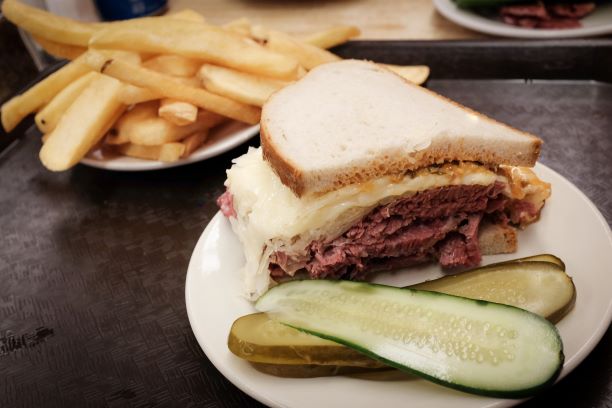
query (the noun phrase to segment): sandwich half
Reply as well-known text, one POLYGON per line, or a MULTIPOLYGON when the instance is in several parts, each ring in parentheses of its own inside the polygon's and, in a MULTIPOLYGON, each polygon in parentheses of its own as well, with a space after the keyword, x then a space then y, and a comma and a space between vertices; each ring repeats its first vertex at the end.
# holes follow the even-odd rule
POLYGON ((530 169, 538 158, 541 142, 537 137, 502 124, 421 87, 412 84, 384 68, 370 62, 347 60, 318 66, 299 81, 275 93, 263 107, 261 123, 261 148, 252 149, 237 159, 227 173, 226 191, 217 201, 243 245, 246 261, 243 271, 246 295, 254 300, 276 282, 297 277, 319 279, 364 279, 369 273, 436 261, 446 268, 472 267, 480 263, 481 255, 514 252, 517 246, 515 227, 522 228, 538 219, 541 210, 550 194, 550 185, 538 179, 530 169))

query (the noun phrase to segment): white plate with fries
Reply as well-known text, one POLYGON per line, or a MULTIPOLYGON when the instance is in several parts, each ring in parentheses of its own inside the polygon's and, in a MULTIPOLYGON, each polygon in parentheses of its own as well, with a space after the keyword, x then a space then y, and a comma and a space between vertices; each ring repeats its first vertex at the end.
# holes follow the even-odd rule
MULTIPOLYGON (((268 406, 297 408, 350 406, 354 408, 408 406, 412 407, 493 408, 507 407, 519 404, 520 400, 490 398, 464 393, 440 386, 414 376, 404 375, 398 372, 393 376, 338 376, 311 378, 284 378, 258 372, 252 365, 231 353, 227 345, 231 325, 238 317, 255 312, 253 305, 245 298, 240 270, 244 263, 241 244, 226 218, 219 212, 207 226, 196 245, 189 264, 185 286, 187 312, 192 329, 205 354, 221 373, 240 389, 268 406)), ((559 380, 576 368, 593 349, 605 333, 612 318, 612 300, 609 293, 612 282, 609 267, 612 262, 612 231, 603 216, 586 196, 562 176, 544 165, 537 164, 535 170, 539 177, 552 183, 553 195, 547 202, 540 220, 529 228, 519 232, 519 249, 516 253, 484 257, 485 264, 543 253, 552 253, 562 258, 576 287, 577 295, 574 309, 556 324, 564 344, 565 362, 559 380)), ((378 273, 373 282, 401 287, 444 276, 438 265, 426 265, 406 271, 378 273)))
MULTIPOLYGON (((4 129, 9 132, 29 114, 35 113, 35 123, 43 135, 43 145, 39 156, 44 166, 53 171, 64 171, 79 163, 111 170, 150 170, 181 165, 205 159, 221 153, 257 134, 262 105, 272 93, 302 77, 306 72, 322 64, 339 60, 338 56, 326 50, 359 35, 359 29, 351 26, 338 26, 300 38, 251 23, 243 18, 218 27, 206 22, 203 16, 191 10, 183 10, 174 14, 107 23, 87 23, 55 15, 15 0, 3 0, 2 9, 3 16, 30 34, 46 52, 71 61, 20 95, 2 105, 1 118, 4 129), (226 124, 229 119, 243 124, 226 124)), ((411 82, 421 85, 429 75, 428 66, 385 66, 411 82)))
POLYGON ((212 130, 203 144, 194 151, 185 157, 179 158, 174 161, 170 161, 148 160, 122 155, 105 154, 100 148, 93 151, 80 161, 82 164, 93 167, 102 169, 120 171, 144 171, 162 169, 184 165, 204 160, 221 154, 245 142, 259 133, 259 125, 250 126, 234 121, 219 126, 212 130))

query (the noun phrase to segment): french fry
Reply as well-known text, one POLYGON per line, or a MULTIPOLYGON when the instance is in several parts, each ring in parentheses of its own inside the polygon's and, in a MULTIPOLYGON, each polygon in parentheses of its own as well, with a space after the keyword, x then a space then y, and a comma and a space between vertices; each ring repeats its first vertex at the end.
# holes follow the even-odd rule
MULTIPOLYGON (((174 55, 162 55, 146 61, 143 66, 154 71, 173 76, 183 78, 182 82, 192 86, 201 87, 197 80, 193 81, 194 77, 201 66, 200 62, 180 56, 174 55)), ((184 126, 194 122, 197 118, 198 112, 197 106, 186 102, 168 98, 165 98, 160 101, 160 106, 158 112, 159 116, 178 126, 184 126)))
POLYGON ((121 117, 117 119, 109 130, 105 140, 107 144, 115 145, 129 143, 130 141, 130 134, 134 133, 134 129, 149 120, 157 119, 157 110, 159 105, 157 100, 143 103, 136 105, 131 109, 125 112, 121 117))
POLYGON ((127 105, 133 105, 149 101, 156 100, 163 98, 163 95, 150 89, 140 87, 129 84, 123 84, 123 86, 120 95, 121 102, 127 105))
MULTIPOLYGON (((103 149, 105 147, 105 144, 109 144, 106 139, 110 137, 110 133, 114 125, 123 115, 127 109, 127 106, 122 104, 120 108, 116 111, 114 116, 110 119, 101 132, 102 136, 95 145, 91 148, 89 152, 91 152, 99 148, 103 149)), ((45 137, 49 135, 43 135, 43 143, 46 142, 45 137)), ((122 143, 127 143, 126 141, 122 143)))
POLYGON ((198 108, 192 104, 172 99, 165 98, 160 101, 160 105, 158 112, 159 117, 163 118, 175 125, 180 126, 185 126, 196 121, 198 114, 198 108))
POLYGON ((187 21, 189 21, 201 23, 205 23, 205 17, 201 14, 194 10, 190 9, 184 9, 182 10, 165 16, 163 17, 187 21))
POLYGON ((268 41, 269 35, 269 31, 270 31, 267 27, 260 25, 254 25, 250 27, 250 36, 256 41, 263 44, 268 41))
POLYGON ((68 169, 77 163, 102 137, 105 129, 115 116, 118 110, 122 109, 122 105, 119 99, 121 84, 117 79, 102 75, 93 80, 71 105, 62 117, 56 127, 49 135, 40 152, 40 159, 44 166, 53 171, 60 171, 68 169))
POLYGON ((197 75, 197 71, 194 76, 190 77, 179 77, 175 78, 176 81, 183 85, 196 88, 202 88, 201 81, 197 75))
POLYGON ((101 26, 81 22, 52 14, 41 9, 27 5, 15 0, 5 0, 2 4, 2 12, 8 20, 34 35, 58 43, 87 47, 90 38, 101 26))
POLYGON ((184 126, 177 126, 158 116, 138 123, 133 126, 128 134, 130 142, 134 144, 149 146, 156 145, 178 141, 195 132, 206 129, 202 123, 197 122, 184 126))
POLYGON ((222 26, 227 30, 247 37, 251 35, 251 23, 249 19, 244 17, 239 19, 231 21, 222 26))
POLYGON ((341 60, 341 58, 330 52, 307 43, 303 43, 284 33, 276 31, 269 31, 267 37, 266 47, 273 51, 288 55, 298 60, 300 65, 309 70, 317 66, 322 64, 341 60))
POLYGON ((206 89, 212 92, 232 99, 247 104, 261 107, 269 97, 274 92, 290 83, 290 82, 264 78, 222 67, 206 64, 199 70, 199 75, 206 89))
POLYGON ((219 125, 229 120, 225 117, 216 113, 203 110, 200 110, 198 114, 198 122, 200 122, 203 128, 210 129, 219 125))
POLYGON ((83 57, 79 57, 58 70, 23 93, 14 97, 2 105, 0 109, 2 125, 6 131, 10 131, 16 127, 18 123, 30 114, 37 111, 57 95, 59 91, 66 87, 72 82, 90 71, 91 67, 83 63, 83 57))
POLYGON ((87 51, 86 47, 79 46, 55 42, 39 36, 33 36, 36 42, 49 54, 54 56, 58 58, 62 58, 71 60, 75 59, 82 54, 87 51))
POLYGON ((205 22, 204 16, 194 11, 187 9, 165 16, 144 18, 125 21, 106 23, 86 23, 53 14, 39 8, 33 7, 16 0, 5 0, 2 4, 2 12, 7 19, 37 37, 61 44, 80 46, 86 48, 92 36, 98 31, 113 26, 117 27, 122 26, 128 27, 149 20, 162 22, 169 20, 180 22, 195 22, 201 24, 205 22))
MULTIPOLYGON (((113 127, 112 126, 104 139, 104 143, 108 145, 119 145, 127 143, 129 143, 129 139, 128 138, 120 137, 116 132, 115 128, 113 127)), ((43 141, 44 143, 44 138, 43 141)))
MULTIPOLYGON (((275 51, 292 56, 300 62, 300 67, 295 78, 301 78, 305 73, 304 67, 309 70, 321 64, 340 60, 341 58, 319 47, 297 39, 285 33, 272 30, 260 25, 255 25, 250 27, 250 36, 256 41, 275 51)), ((324 41, 331 42, 330 40, 339 41, 340 35, 340 29, 337 34, 330 29, 329 33, 319 33, 315 40, 323 43, 324 41), (324 37, 333 35, 336 37, 324 37)))
POLYGON ((181 158, 185 150, 185 145, 181 143, 168 143, 161 146, 161 148, 158 159, 159 161, 168 162, 172 162, 176 161, 181 158))
POLYGON ((194 123, 183 126, 178 126, 157 115, 158 109, 158 105, 157 101, 153 101, 137 105, 117 120, 106 139, 107 144, 121 144, 129 142, 133 144, 149 146, 158 145, 179 141, 192 133, 208 129, 214 125, 215 117, 206 115, 198 116, 198 118, 194 123))
POLYGON ((35 115, 35 123, 40 131, 45 134, 49 133, 55 128, 61 117, 86 87, 96 78, 101 74, 94 72, 89 72, 71 83, 63 89, 46 105, 35 115))
POLYGON ((428 66, 421 65, 409 66, 402 66, 386 64, 381 64, 390 70, 401 76, 405 79, 415 84, 419 85, 423 83, 427 80, 430 71, 428 66))
POLYGON ((88 51, 86 58, 87 63, 96 70, 113 77, 136 86, 147 88, 159 93, 165 97, 185 101, 204 109, 250 124, 255 124, 259 122, 261 111, 258 107, 243 104, 227 98, 213 94, 203 89, 185 85, 173 78, 136 65, 127 63, 123 61, 106 57, 98 52, 88 51))
POLYGON ((137 145, 129 143, 117 146, 118 151, 124 155, 141 159, 156 160, 167 162, 173 162, 179 160, 185 151, 185 145, 182 143, 173 142, 155 146, 149 146, 137 145))
POLYGON ((128 143, 117 146, 117 150, 122 154, 126 156, 149 160, 158 160, 161 148, 161 146, 149 146, 135 145, 128 143))
MULTIPOLYGON (((121 93, 121 99, 124 104, 129 105, 133 105, 153 100, 157 100, 165 97, 161 94, 150 89, 140 87, 125 83, 121 93)), ((186 85, 199 88, 201 86, 201 82, 197 77, 185 78, 177 78, 174 79, 186 85)))
POLYGON ((325 30, 311 34, 304 39, 304 42, 319 48, 328 49, 344 43, 351 39, 360 35, 360 30, 354 26, 336 26, 325 30))
POLYGON ((294 78, 298 68, 298 63, 294 58, 270 50, 247 41, 242 36, 226 31, 221 28, 189 21, 181 21, 169 19, 159 20, 150 19, 138 19, 137 24, 110 26, 97 32, 91 39, 89 43, 90 48, 104 48, 119 49, 162 54, 174 54, 209 62, 264 76, 283 78, 294 78))
POLYGON ((206 140, 208 136, 208 130, 205 130, 194 133, 186 138, 181 142, 185 145, 185 149, 181 157, 184 158, 190 155, 202 145, 206 140))
POLYGON ((176 55, 161 55, 145 61, 142 65, 146 68, 165 74, 177 77, 192 77, 196 75, 202 63, 196 60, 176 55))
MULTIPOLYGON (((123 116, 128 107, 122 103, 120 107, 116 112, 114 116, 110 119, 101 132, 102 136, 97 144, 102 146, 106 142, 106 138, 108 138, 111 131, 116 122, 123 116)), ((94 149, 96 148, 92 148, 92 150, 94 149)))
POLYGON ((300 65, 297 77, 297 79, 300 79, 307 74, 308 71, 303 67, 301 66, 300 65))
POLYGON ((159 105, 157 100, 138 104, 131 109, 127 111, 113 123, 106 136, 105 143, 113 145, 124 144, 130 142, 130 134, 133 133, 133 129, 137 127, 142 123, 148 120, 157 118, 157 110, 159 105))
POLYGON ((208 130, 204 130, 196 132, 188 136, 181 142, 175 142, 152 146, 147 146, 131 144, 127 144, 117 147, 120 152, 128 156, 152 160, 157 160, 171 162, 187 157, 204 144, 208 136, 208 130))
MULTIPOLYGON (((134 52, 121 50, 97 50, 96 52, 100 54, 109 59, 120 60, 127 63, 132 64, 138 65, 141 63, 141 59, 140 54, 134 52)), ((82 60, 86 60, 87 57, 84 55, 82 60)))

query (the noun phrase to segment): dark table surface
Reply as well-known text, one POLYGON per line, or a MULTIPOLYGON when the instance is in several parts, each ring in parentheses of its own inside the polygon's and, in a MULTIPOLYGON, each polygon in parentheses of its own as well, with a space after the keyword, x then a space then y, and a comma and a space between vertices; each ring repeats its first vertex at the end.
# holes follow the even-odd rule
MULTIPOLYGON (((260 405, 226 380, 205 357, 192 334, 185 310, 184 293, 185 276, 190 255, 201 232, 217 210, 214 200, 223 190, 224 172, 232 159, 258 143, 256 139, 218 157, 182 168, 140 173, 116 173, 80 166, 63 173, 46 172, 36 157, 41 144, 37 132, 29 131, 14 148, 0 156, 0 407, 162 407, 166 406, 239 407, 260 405)), ((612 85, 583 82, 560 82, 433 79, 427 86, 506 122, 540 135, 546 143, 540 160, 574 182, 601 210, 610 224, 612 220, 612 164, 612 85)), ((612 332, 609 328, 601 342, 577 369, 552 388, 524 405, 530 407, 546 405, 592 407, 612 407, 612 332)), ((24 77, 33 73, 26 60, 13 62, 23 66, 24 77)))

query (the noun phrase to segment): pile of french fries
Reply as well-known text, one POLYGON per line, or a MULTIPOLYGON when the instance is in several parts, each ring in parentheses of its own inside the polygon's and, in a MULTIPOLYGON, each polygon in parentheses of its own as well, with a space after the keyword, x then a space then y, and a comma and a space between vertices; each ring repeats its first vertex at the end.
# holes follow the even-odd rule
MULTIPOLYGON (((35 123, 43 135, 43 145, 40 152, 41 162, 51 171, 63 171, 75 165, 90 152, 100 149, 142 159, 173 162, 189 155, 204 144, 211 129, 231 119, 252 125, 259 122, 262 106, 272 93, 298 79, 315 66, 341 59, 327 50, 359 35, 359 29, 349 26, 339 26, 301 38, 253 24, 245 17, 220 27, 207 23, 202 15, 189 9, 169 15, 106 23, 85 23, 57 16, 14 0, 5 0, 1 7, 5 17, 30 33, 47 52, 70 62, 22 94, 11 99, 1 107, 1 120, 5 131, 11 131, 28 115, 35 113, 35 123)), ((430 70, 425 66, 386 66, 408 80, 418 84, 426 80, 430 70)))

